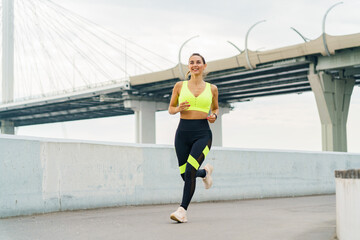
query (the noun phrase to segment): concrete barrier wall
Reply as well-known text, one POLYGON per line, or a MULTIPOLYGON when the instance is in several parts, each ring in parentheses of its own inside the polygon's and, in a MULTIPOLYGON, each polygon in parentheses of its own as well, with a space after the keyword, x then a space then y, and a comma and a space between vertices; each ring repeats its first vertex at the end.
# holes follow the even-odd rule
POLYGON ((335 175, 336 177, 336 226, 337 238, 340 240, 358 240, 360 237, 360 169, 354 170, 336 171, 335 175))
MULTIPOLYGON (((121 144, 33 138, 16 136, 0 135, 0 217, 16 216, 57 211, 128 205, 176 203, 181 202, 183 183, 179 173, 176 156, 173 146, 142 144, 121 144)), ((334 170, 339 169, 360 168, 360 154, 258 150, 255 150, 213 147, 207 157, 206 161, 214 165, 214 187, 205 191, 200 178, 193 201, 230 200, 241 199, 308 195, 319 194, 335 194, 334 170)))

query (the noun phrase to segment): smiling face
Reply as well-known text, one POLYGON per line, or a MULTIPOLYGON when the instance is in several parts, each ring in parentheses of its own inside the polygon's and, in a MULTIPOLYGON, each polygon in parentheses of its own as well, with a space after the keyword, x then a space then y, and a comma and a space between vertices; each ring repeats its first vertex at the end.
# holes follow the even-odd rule
POLYGON ((205 64, 204 63, 202 57, 197 55, 192 55, 189 60, 189 62, 188 67, 191 74, 192 75, 202 75, 207 65, 205 64))

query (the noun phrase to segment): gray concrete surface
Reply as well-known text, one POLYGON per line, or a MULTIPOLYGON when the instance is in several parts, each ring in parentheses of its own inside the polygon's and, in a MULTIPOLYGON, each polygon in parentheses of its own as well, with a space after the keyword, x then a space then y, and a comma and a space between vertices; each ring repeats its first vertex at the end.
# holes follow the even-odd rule
POLYGON ((169 214, 176 209, 178 205, 133 206, 57 213, 0 219, 0 240, 21 240, 25 239, 38 240, 45 240, 69 239, 73 240, 102 239, 106 240, 119 239, 139 239, 143 240, 154 239, 188 239, 204 239, 208 240, 215 239, 275 240, 326 240, 333 239, 336 225, 335 200, 335 195, 325 195, 321 196, 314 196, 290 198, 277 198, 269 199, 198 203, 192 203, 188 210, 188 223, 181 224, 170 221, 169 214))
MULTIPOLYGON (((181 197, 184 184, 179 174, 179 169, 174 147, 169 145, 124 143, 28 137, 0 135, 0 217, 10 217, 50 212, 131 205, 164 204, 177 203, 181 197)), ((297 196, 329 194, 335 194, 334 170, 360 169, 360 154, 339 152, 322 152, 231 148, 213 147, 207 156, 204 164, 209 163, 214 166, 214 184, 210 191, 205 190, 202 186, 201 179, 193 199, 198 202, 297 196)))

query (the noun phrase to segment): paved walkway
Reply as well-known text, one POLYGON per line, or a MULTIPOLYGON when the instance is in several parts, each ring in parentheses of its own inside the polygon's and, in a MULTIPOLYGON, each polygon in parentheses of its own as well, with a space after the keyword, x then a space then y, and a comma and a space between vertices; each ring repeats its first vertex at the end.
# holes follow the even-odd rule
POLYGON ((97 239, 105 240, 122 239, 130 240, 134 239, 145 240, 151 239, 192 240, 233 239, 256 240, 328 240, 333 239, 336 225, 335 200, 335 195, 287 198, 200 203, 192 203, 189 208, 188 215, 188 223, 180 224, 170 221, 169 214, 176 209, 177 205, 141 206, 109 208, 82 211, 64 212, 32 216, 0 219, 0 240, 55 240, 59 239, 80 240, 97 239))

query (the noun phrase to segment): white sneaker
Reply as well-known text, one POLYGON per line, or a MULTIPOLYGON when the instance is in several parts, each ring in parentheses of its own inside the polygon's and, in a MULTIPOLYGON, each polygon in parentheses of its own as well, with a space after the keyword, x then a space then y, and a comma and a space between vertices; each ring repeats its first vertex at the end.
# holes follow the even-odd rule
POLYGON ((209 189, 212 185, 213 182, 212 179, 211 175, 213 171, 213 166, 209 164, 206 164, 204 168, 206 172, 206 175, 204 179, 203 177, 203 181, 205 188, 205 189, 209 189))
POLYGON ((180 223, 186 223, 187 221, 186 211, 183 207, 179 207, 176 211, 171 214, 170 217, 171 219, 180 223))

